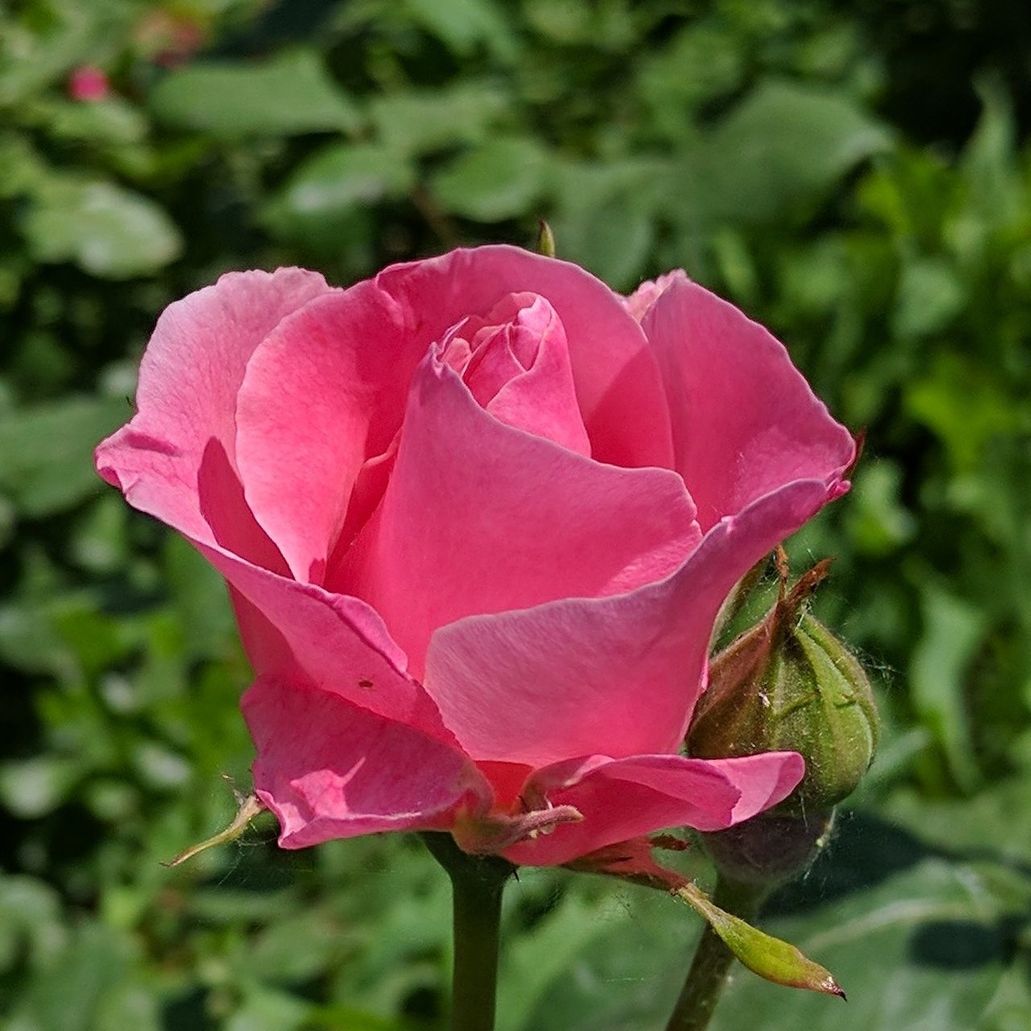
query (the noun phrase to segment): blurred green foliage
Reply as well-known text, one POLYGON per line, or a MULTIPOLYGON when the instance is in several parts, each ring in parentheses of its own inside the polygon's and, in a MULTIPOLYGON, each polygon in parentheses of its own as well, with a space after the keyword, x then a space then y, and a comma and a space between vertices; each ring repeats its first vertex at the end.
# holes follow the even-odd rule
MULTIPOLYGON (((10 0, 0 11, 0 660, 5 684, 0 792, 0 1021, 14 1031, 392 1029, 439 1027, 449 922, 446 881, 411 841, 366 839, 288 855, 274 849, 272 827, 171 873, 158 863, 227 822, 234 804, 220 773, 246 786, 251 749, 235 703, 248 678, 219 581, 185 545, 127 509, 91 472, 91 446, 129 415, 135 365, 159 309, 227 268, 307 264, 346 284, 388 262, 470 241, 531 241, 538 215, 552 221, 561 255, 580 261, 619 289, 678 265, 772 327, 839 417, 870 435, 853 493, 792 543, 795 557, 839 555, 820 613, 861 649, 876 672, 887 729, 881 755, 830 851, 804 884, 779 896, 770 924, 832 968, 850 991, 849 1021, 870 1031, 1017 1031, 1031 1027, 1031 488, 1031 154, 1025 144, 1028 28, 1025 5, 868 0, 848 9, 829 0, 361 0, 270 4, 251 0, 10 0), (83 64, 103 68, 112 83, 106 99, 75 101, 68 77, 83 64)), ((509 894, 501 1026, 516 1031, 660 1027, 697 925, 669 899, 554 872, 528 871, 509 894)), ((842 1019, 833 1003, 740 979, 718 1014, 717 1027, 830 1028, 842 1019)))

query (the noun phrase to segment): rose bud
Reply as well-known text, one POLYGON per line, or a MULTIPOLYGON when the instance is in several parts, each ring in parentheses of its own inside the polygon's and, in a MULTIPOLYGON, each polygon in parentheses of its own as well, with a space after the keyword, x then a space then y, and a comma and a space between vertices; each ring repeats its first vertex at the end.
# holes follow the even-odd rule
POLYGON ((142 358, 134 418, 96 449, 98 472, 135 506, 181 532, 225 576, 255 678, 241 705, 256 746, 254 793, 280 820, 280 845, 291 849, 378 831, 444 831, 468 853, 496 853, 517 864, 559 865, 616 842, 681 825, 715 832, 781 802, 800 781, 804 765, 796 751, 686 758, 680 748, 702 689, 714 621, 735 583, 772 548, 847 489, 855 442, 813 394, 780 342, 732 306, 676 271, 624 298, 574 264, 500 245, 395 266, 344 290, 300 269, 230 274, 165 310, 142 358))
POLYGON ((710 683, 687 736, 689 754, 699 757, 745 755, 772 750, 796 750, 805 759, 806 773, 796 790, 773 811, 723 833, 706 835, 706 846, 722 871, 738 880, 782 880, 806 868, 826 841, 832 820, 833 807, 855 789, 871 763, 877 743, 878 720, 870 683, 860 663, 839 639, 805 609, 809 597, 828 572, 826 560, 807 572, 789 592, 782 579, 780 596, 766 617, 716 656, 711 664, 710 683))

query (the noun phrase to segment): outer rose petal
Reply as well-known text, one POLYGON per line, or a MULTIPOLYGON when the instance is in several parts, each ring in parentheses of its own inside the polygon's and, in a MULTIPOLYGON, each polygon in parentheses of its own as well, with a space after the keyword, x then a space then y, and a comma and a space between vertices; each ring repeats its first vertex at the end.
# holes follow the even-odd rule
MULTIPOLYGON (((382 615, 393 636, 408 654, 412 675, 420 676, 424 651, 435 628, 467 615, 521 608, 557 598, 614 594, 659 579, 677 567, 699 540, 691 502, 674 472, 655 469, 621 469, 596 463, 545 440, 500 423, 479 407, 453 370, 430 357, 414 376, 397 462, 381 506, 365 528, 331 586, 366 599, 382 615)), ((477 708, 490 707, 492 724, 509 706, 482 683, 477 708)), ((486 758, 521 761, 499 750, 486 758)), ((548 710, 547 703, 533 718, 537 723, 548 710)))
POLYGON ((541 294, 556 309, 567 334, 577 396, 595 459, 616 465, 672 467, 672 449, 665 397, 656 364, 638 325, 626 311, 619 296, 580 267, 507 245, 456 250, 439 258, 393 266, 380 273, 375 282, 420 316, 419 339, 424 350, 441 337, 448 328, 467 315, 484 315, 504 294, 526 292, 541 294))
POLYGON ((626 309, 638 322, 642 321, 652 306, 670 285, 680 279, 686 278, 686 274, 680 269, 674 269, 652 280, 642 282, 634 292, 623 299, 626 309))
POLYGON ((676 272, 646 313, 643 326, 661 366, 669 399, 677 467, 697 504, 703 530, 781 485, 799 479, 837 477, 852 463, 855 451, 854 439, 830 415, 792 364, 787 351, 766 329, 746 318, 738 309, 676 272))
POLYGON ((136 401, 138 410, 132 421, 98 446, 96 454, 97 471, 109 482, 121 488, 132 505, 198 540, 220 544, 268 568, 282 568, 282 559, 254 520, 243 499, 235 468, 235 398, 254 347, 287 315, 330 289, 320 275, 297 269, 281 269, 274 273, 253 272, 225 274, 218 282, 168 306, 160 316, 141 363, 136 401))
POLYGON ((552 865, 564 863, 607 845, 675 826, 691 826, 704 831, 719 830, 747 819, 787 797, 804 775, 804 760, 795 752, 780 752, 734 759, 702 760, 673 755, 638 756, 609 762, 603 757, 566 763, 537 772, 530 783, 546 792, 551 804, 576 806, 584 818, 581 822, 558 826, 551 834, 517 844, 504 853, 513 862, 529 865, 552 865))
POLYGON ((322 297, 282 322, 257 348, 247 369, 236 404, 238 460, 246 496, 258 520, 283 553, 296 580, 322 582, 330 553, 346 516, 361 465, 386 451, 402 419, 409 379, 424 350, 416 346, 413 316, 369 280, 349 289, 322 297))
POLYGON ((404 672, 405 657, 388 634, 378 613, 357 598, 334 595, 314 585, 302 584, 271 573, 240 560, 221 549, 200 545, 200 550, 225 577, 245 605, 236 604, 244 643, 258 673, 290 678, 298 675, 318 688, 349 701, 353 705, 390 720, 397 720, 449 745, 455 740, 443 725, 437 708, 422 686, 404 672))
POLYGON ((410 728, 367 712, 334 695, 279 678, 261 676, 243 697, 243 711, 259 754, 252 768, 258 797, 280 818, 280 846, 296 849, 330 840, 380 831, 447 828, 456 809, 466 803, 488 804, 491 792, 485 781, 463 754, 410 728))
POLYGON ((665 580, 617 597, 561 600, 522 611, 467 617, 434 633, 426 662, 425 685, 439 705, 444 721, 473 759, 523 762, 536 767, 595 752, 617 757, 677 751, 702 685, 710 634, 718 610, 734 583, 757 561, 816 512, 839 488, 816 479, 791 483, 713 528, 681 567, 665 580))

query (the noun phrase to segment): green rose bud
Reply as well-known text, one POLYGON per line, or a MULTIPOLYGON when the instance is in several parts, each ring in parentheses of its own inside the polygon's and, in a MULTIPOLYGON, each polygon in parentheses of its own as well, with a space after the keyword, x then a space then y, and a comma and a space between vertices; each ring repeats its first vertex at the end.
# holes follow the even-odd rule
POLYGON ((709 685, 690 729, 687 742, 689 755, 701 757, 742 756, 768 751, 798 751, 806 761, 806 774, 796 791, 780 806, 727 831, 702 836, 706 847, 722 874, 742 884, 771 885, 788 879, 807 868, 829 838, 834 806, 854 790, 872 761, 877 741, 877 716, 869 680, 854 654, 804 608, 811 594, 827 574, 828 560, 817 564, 788 591, 786 561, 780 553, 781 589, 777 602, 761 622, 738 637, 712 660, 709 685))
POLYGON ((688 736, 688 754, 700 757, 743 756, 768 751, 798 751, 806 761, 804 780, 785 805, 801 812, 828 809, 852 793, 871 763, 877 743, 877 716, 869 680, 855 656, 822 624, 804 609, 805 603, 826 574, 829 563, 823 561, 803 576, 789 592, 783 588, 775 606, 759 624, 740 636, 712 660, 709 688, 703 697, 688 736))

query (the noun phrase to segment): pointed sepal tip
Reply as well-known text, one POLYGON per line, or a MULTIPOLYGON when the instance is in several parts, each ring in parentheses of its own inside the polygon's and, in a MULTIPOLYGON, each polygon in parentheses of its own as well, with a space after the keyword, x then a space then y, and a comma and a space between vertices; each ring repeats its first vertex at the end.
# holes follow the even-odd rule
POLYGON ((719 908, 695 884, 687 883, 676 889, 675 894, 698 912, 740 962, 759 976, 776 984, 830 994, 846 999, 845 993, 828 970, 807 957, 793 945, 763 932, 737 917, 719 908))
POLYGON ((210 848, 234 841, 242 836, 250 822, 266 808, 254 793, 244 797, 238 796, 238 807, 236 815, 227 827, 208 838, 183 850, 172 859, 161 864, 167 868, 175 868, 210 848))

